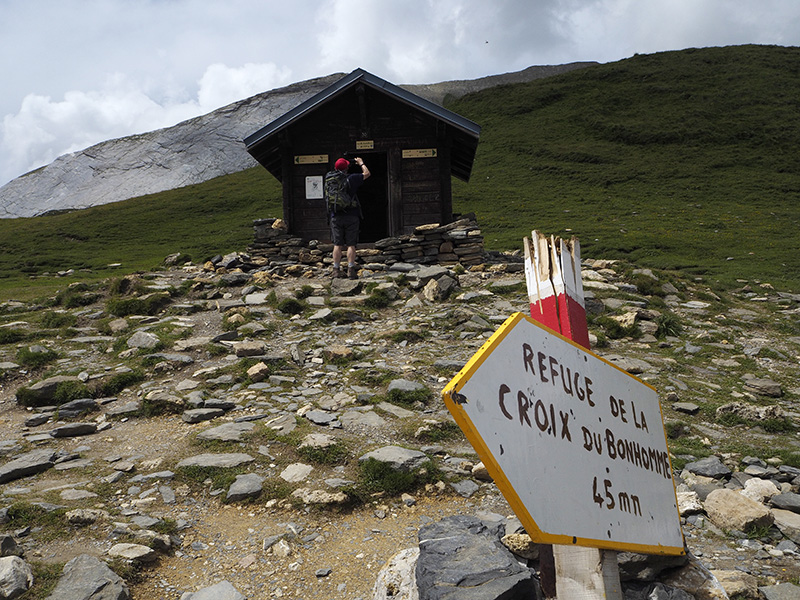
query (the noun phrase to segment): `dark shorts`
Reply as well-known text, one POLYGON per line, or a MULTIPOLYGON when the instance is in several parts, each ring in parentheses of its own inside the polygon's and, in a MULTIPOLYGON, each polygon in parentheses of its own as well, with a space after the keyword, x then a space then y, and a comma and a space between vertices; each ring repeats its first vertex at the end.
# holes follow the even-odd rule
POLYGON ((358 242, 360 222, 360 217, 358 212, 347 212, 335 214, 331 216, 331 234, 333 244, 339 246, 356 246, 358 242))

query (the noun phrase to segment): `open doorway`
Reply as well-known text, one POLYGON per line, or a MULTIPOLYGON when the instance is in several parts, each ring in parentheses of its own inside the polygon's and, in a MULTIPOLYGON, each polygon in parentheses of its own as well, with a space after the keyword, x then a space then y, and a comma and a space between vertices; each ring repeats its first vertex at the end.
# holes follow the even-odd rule
POLYGON ((363 215, 359 241, 365 243, 373 243, 388 236, 388 172, 387 153, 365 153, 359 154, 368 168, 371 175, 358 190, 358 196, 361 206, 363 215))

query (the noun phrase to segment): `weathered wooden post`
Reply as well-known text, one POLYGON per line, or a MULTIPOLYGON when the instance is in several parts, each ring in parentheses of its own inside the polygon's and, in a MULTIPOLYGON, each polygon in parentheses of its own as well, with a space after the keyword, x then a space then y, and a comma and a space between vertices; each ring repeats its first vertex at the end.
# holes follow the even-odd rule
MULTIPOLYGON (((517 312, 508 318, 441 393, 448 408, 534 542, 551 545, 555 576, 541 586, 547 595, 562 600, 620 600, 622 596, 615 551, 676 555, 685 553, 660 406, 656 390, 590 351, 580 272, 580 249, 576 238, 567 242, 533 233, 532 240, 525 240, 526 276, 532 317, 517 312)), ((550 553, 546 551, 540 564, 545 571, 550 553)))
MULTIPOLYGON (((549 238, 534 230, 531 239, 524 237, 525 269, 531 317, 584 347, 590 349, 581 274, 580 247, 577 238, 573 237, 568 243, 560 238, 549 238)), ((556 597, 573 600, 622 600, 622 594, 616 552, 595 549, 556 545, 552 547, 554 573, 550 572, 546 565, 542 569, 542 584, 546 595, 555 591, 556 597)))

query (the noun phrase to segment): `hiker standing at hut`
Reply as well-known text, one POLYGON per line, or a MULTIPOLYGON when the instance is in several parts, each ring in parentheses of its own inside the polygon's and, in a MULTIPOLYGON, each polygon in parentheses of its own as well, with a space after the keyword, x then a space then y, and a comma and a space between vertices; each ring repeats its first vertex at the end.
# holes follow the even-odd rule
POLYGON ((360 223, 362 216, 360 205, 357 196, 357 190, 370 175, 370 171, 359 156, 352 160, 360 169, 361 173, 347 174, 351 163, 346 159, 340 158, 336 161, 334 170, 326 174, 324 189, 326 204, 330 220, 332 241, 334 245, 332 256, 333 260, 333 278, 347 277, 351 279, 357 279, 356 255, 356 246, 358 242, 360 223), (343 249, 346 245, 347 275, 341 268, 343 249))

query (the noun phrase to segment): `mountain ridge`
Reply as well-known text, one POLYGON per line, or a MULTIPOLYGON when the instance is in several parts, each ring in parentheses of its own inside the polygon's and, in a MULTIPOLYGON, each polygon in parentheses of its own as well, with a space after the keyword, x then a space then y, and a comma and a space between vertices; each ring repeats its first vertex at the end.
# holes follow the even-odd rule
MULTIPOLYGON (((80 151, 60 156, 50 164, 20 176, 0 188, 0 218, 34 217, 51 212, 87 208, 204 182, 218 176, 232 174, 257 165, 240 140, 330 85, 344 75, 339 73, 295 83, 246 98, 205 114, 162 129, 105 141, 80 151)), ((552 66, 535 66, 519 71, 469 80, 455 80, 432 84, 400 86, 433 102, 442 103, 446 97, 458 97, 493 86, 529 81, 596 64, 591 61, 552 66)))

